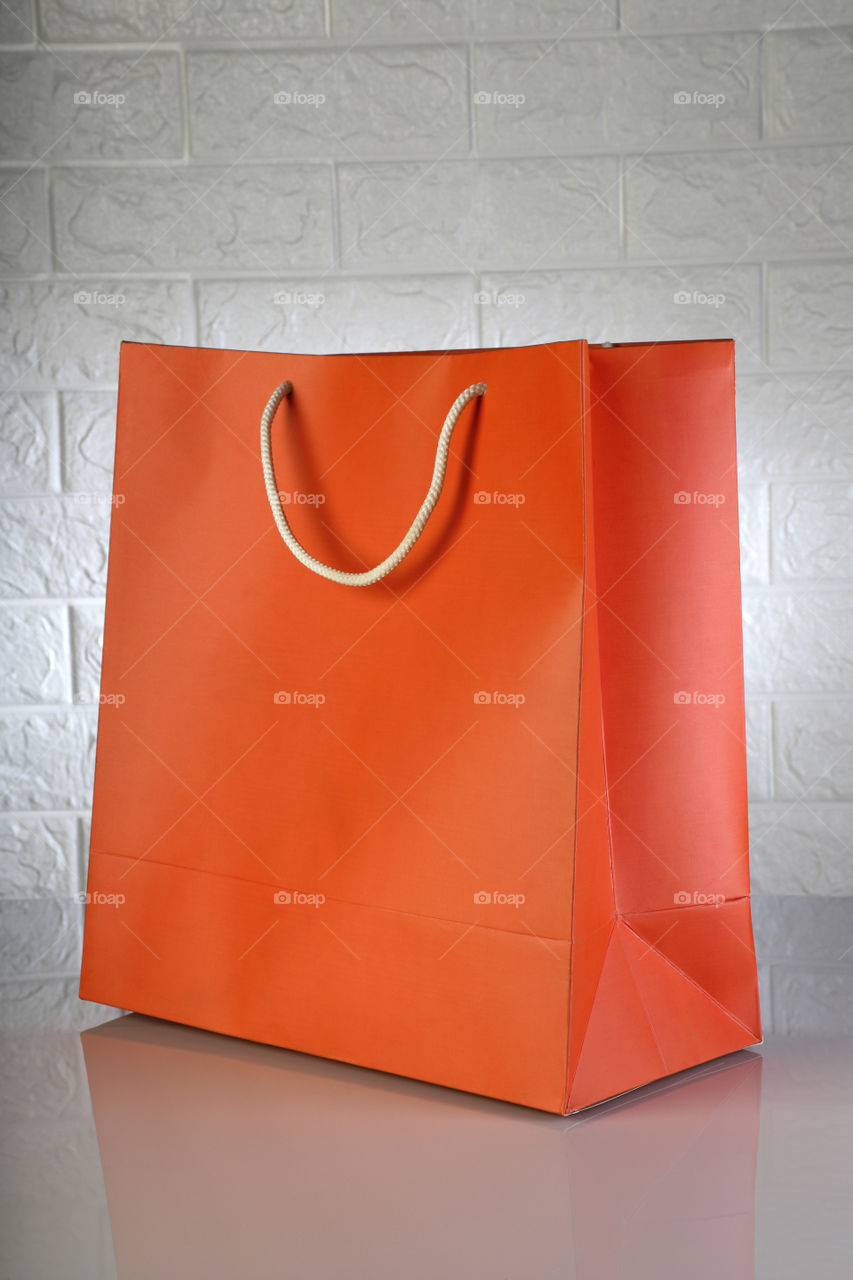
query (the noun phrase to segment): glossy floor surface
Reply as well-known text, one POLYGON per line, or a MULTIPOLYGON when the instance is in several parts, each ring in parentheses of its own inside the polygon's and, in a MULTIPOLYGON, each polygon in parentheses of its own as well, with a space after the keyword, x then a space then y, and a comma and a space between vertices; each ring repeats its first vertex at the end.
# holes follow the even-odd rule
POLYGON ((487 1280, 632 1280, 836 1278, 853 1276, 853 1039, 777 1039, 567 1119, 129 1014, 86 1032, 41 1033, 5 1043, 3 1058, 3 1280, 105 1280, 285 1277, 303 1280, 447 1280, 448 1276, 487 1280))

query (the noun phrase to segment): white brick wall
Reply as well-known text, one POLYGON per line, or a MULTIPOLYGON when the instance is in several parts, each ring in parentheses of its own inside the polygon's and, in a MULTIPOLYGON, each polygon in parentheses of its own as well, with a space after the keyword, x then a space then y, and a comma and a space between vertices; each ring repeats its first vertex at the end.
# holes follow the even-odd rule
MULTIPOLYGON (((13 0, 0 7, 0 359, 3 381, 0 451, 0 643, 3 799, 0 820, 0 897, 27 903, 0 954, 13 1023, 53 1016, 61 998, 44 983, 73 974, 80 922, 62 903, 83 884, 105 570, 109 492, 118 343, 123 338, 309 351, 530 342, 569 337, 616 340, 733 335, 737 340, 749 754, 755 892, 799 901, 853 896, 853 567, 853 33, 850 0, 406 0, 151 0, 13 0), (322 293, 323 306, 275 303, 276 292, 322 293), (520 306, 482 305, 478 293, 519 294, 520 306), (323 103, 274 101, 280 93, 324 96, 323 103), (78 95, 119 95, 120 103, 74 101, 78 95), (675 301, 683 293, 714 296, 717 304, 675 301)), ((768 924, 768 988, 779 1027, 814 1024, 785 1003, 794 992, 840 1016, 832 993, 850 977, 849 911, 814 917, 832 935, 819 955, 768 924)))

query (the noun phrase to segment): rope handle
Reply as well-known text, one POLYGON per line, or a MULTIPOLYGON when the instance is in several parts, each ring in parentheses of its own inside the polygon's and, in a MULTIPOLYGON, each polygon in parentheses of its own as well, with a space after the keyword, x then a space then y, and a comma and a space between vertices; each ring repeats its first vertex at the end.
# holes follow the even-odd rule
POLYGON ((275 523, 284 542, 296 559, 313 572, 331 581, 350 586, 367 586, 377 583, 400 564, 416 543, 432 513, 443 487, 451 437, 460 414, 470 400, 485 393, 486 383, 474 383, 459 395, 449 410, 439 436, 431 482, 425 498, 410 528, 396 548, 380 563, 364 572, 349 572, 335 569, 309 554, 295 537, 284 513, 276 482, 271 450, 270 428, 277 409, 283 398, 293 392, 292 382, 284 381, 273 391, 262 415, 260 425, 260 449, 266 490, 275 523))

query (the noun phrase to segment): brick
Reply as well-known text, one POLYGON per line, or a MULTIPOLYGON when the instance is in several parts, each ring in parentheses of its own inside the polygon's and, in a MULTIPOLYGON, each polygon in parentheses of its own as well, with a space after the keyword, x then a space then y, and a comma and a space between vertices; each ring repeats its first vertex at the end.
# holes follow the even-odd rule
POLYGON ((44 55, 0 52, 0 153, 9 161, 37 160, 45 149, 38 144, 45 138, 45 132, 50 115, 50 67, 48 57, 44 55))
POLYGON ((832 30, 814 25, 810 30, 770 33, 765 38, 765 58, 767 91, 766 132, 769 138, 849 137, 853 126, 853 34, 850 28, 832 30))
POLYGON ((63 51, 61 58, 45 51, 22 54, 0 54, 0 147, 5 158, 18 161, 47 159, 53 164, 82 159, 139 159, 147 161, 180 157, 183 152, 183 130, 177 54, 145 52, 143 58, 137 53, 63 51))
POLYGON ((738 377, 736 381, 739 474, 746 480, 773 479, 814 479, 853 478, 853 374, 802 375, 785 373, 784 378, 756 376, 738 377))
POLYGON ((769 503, 767 486, 742 484, 739 487, 739 528, 741 571, 742 582, 746 584, 763 583, 768 582, 769 532, 769 503))
POLYGON ((375 278, 333 278, 272 283, 249 281, 200 281, 198 285, 201 342, 206 345, 282 351, 329 352, 441 348, 474 345, 473 289, 470 280, 461 276, 389 277, 375 278), (319 305, 309 305, 298 298, 325 298, 319 305), (297 299, 278 304, 275 297, 297 299))
POLYGON ((95 739, 95 717, 83 707, 66 711, 7 712, 1 716, 3 731, 0 740, 0 777, 3 783, 0 808, 18 810, 85 808, 90 803, 95 739))
POLYGON ((820 963, 845 963, 850 965, 853 977, 853 949, 851 945, 849 903, 842 899, 792 895, 766 896, 758 893, 753 904, 754 925, 763 960, 773 962, 791 960, 820 963))
POLYGON ((9 816, 0 817, 0 899, 70 897, 79 890, 76 820, 72 816, 60 815, 9 816))
POLYGON ((45 175, 37 170, 5 170, 0 173, 0 273, 22 274, 49 270, 51 265, 47 219, 47 203, 45 187, 45 175))
POLYGON ((579 158, 569 161, 545 159, 428 164, 342 165, 339 174, 342 262, 344 266, 372 265, 403 269, 429 268, 470 269, 493 265, 498 257, 505 266, 557 265, 591 260, 616 261, 619 253, 618 164, 615 158, 579 158))
POLYGON ((467 68, 463 49, 435 44, 414 49, 404 46, 368 49, 360 46, 341 52, 265 53, 261 61, 256 55, 233 53, 190 53, 187 58, 192 154, 200 158, 257 159, 335 156, 356 161, 369 156, 384 158, 413 152, 439 156, 468 150, 467 68), (295 100, 296 95, 325 96, 320 104, 295 100), (275 94, 290 94, 294 101, 275 103, 275 94))
POLYGON ((384 0, 331 0, 332 36, 341 39, 367 39, 401 38, 421 40, 461 38, 468 34, 487 39, 500 35, 545 35, 559 37, 592 30, 614 30, 617 22, 614 4, 604 0, 516 0, 422 0, 416 5, 404 4, 387 5, 384 0))
POLYGON ((474 0, 474 23, 476 36, 487 41, 499 35, 527 36, 542 34, 560 38, 595 30, 615 30, 618 22, 616 0, 497 0, 474 0))
POLYGON ((849 968, 828 966, 774 965, 772 971, 772 988, 774 1031, 782 1035, 836 1035, 853 1033, 853 986, 849 968))
POLYGON ((470 202, 477 183, 475 167, 468 161, 433 164, 344 164, 338 170, 338 184, 341 232, 341 263, 346 267, 365 265, 413 268, 420 266, 470 269, 474 258, 476 216, 470 202))
POLYGON ((816 253, 839 254, 853 241, 853 158, 842 148, 823 148, 714 152, 648 156, 627 162, 627 199, 630 257, 670 262, 759 260, 816 253))
POLYGON ((35 499, 8 499, 0 504, 0 539, 5 549, 0 569, 0 598, 15 599, 63 594, 86 596, 103 596, 105 587, 109 504, 56 497, 35 499))
POLYGON ((770 782, 771 748, 770 708, 767 703, 748 698, 746 704, 746 735, 748 788, 750 800, 766 800, 771 798, 772 791, 770 782))
POLYGON ((772 999, 770 982, 771 978, 770 966, 763 964, 759 961, 757 968, 758 987, 762 1030, 765 1037, 773 1033, 772 1016, 772 999))
POLYGON ((0 984, 0 1032, 13 1033, 66 1029, 80 1030, 100 1025, 106 1020, 120 1016, 121 1010, 81 1000, 77 996, 79 977, 61 979, 55 978, 19 980, 0 984))
POLYGON ((778 797, 784 799, 804 798, 810 806, 817 801, 844 801, 853 799, 853 750, 851 746, 849 729, 853 705, 849 697, 795 699, 778 703, 775 708, 776 752, 774 767, 778 797))
POLYGON ((81 388, 116 385, 120 341, 191 343, 194 330, 189 286, 184 281, 123 280, 119 278, 81 278, 71 280, 9 282, 0 286, 0 373, 8 387, 18 386, 23 389, 81 388))
POLYGON ((63 487, 70 491, 110 494, 112 490, 116 416, 116 395, 113 391, 63 392, 59 400, 62 428, 62 471, 63 487))
POLYGON ((584 337, 591 341, 657 341, 731 336, 742 341, 735 354, 739 369, 758 368, 756 354, 761 344, 761 316, 759 276, 756 267, 741 266, 727 270, 724 284, 716 268, 679 268, 677 272, 664 268, 641 267, 518 273, 486 272, 481 275, 481 289, 499 302, 480 307, 483 343, 496 346, 542 342, 584 337), (690 299, 686 304, 675 300, 683 295, 690 299), (511 296, 511 305, 499 300, 511 296))
POLYGON ((79 850, 80 855, 79 862, 83 882, 80 887, 85 889, 88 875, 88 866, 91 841, 91 812, 87 815, 79 817, 77 821, 79 850))
POLYGON ((264 166, 111 169, 78 167, 73 171, 57 171, 52 186, 58 257, 64 270, 117 271, 273 270, 330 264, 332 248, 330 176, 325 166, 290 165, 279 168, 264 166))
MULTIPOLYGON (((853 805, 793 805, 784 803, 754 805, 750 811, 750 857, 753 892, 762 894, 804 895, 817 904, 832 897, 845 898, 853 895, 853 859, 850 845, 853 828, 853 805)), ((779 935, 779 954, 796 957, 800 950, 815 943, 819 935, 804 936, 802 930, 792 935, 783 929, 779 935)), ((849 916, 845 914, 847 937, 846 947, 851 943, 849 916)), ((832 959, 838 959, 843 948, 837 948, 832 959)))
POLYGON ((747 6, 740 0, 704 0, 700 5, 691 0, 621 0, 622 24, 628 32, 662 30, 669 28, 689 29, 695 27, 705 30, 716 28, 728 30, 745 29, 757 31, 769 27, 812 27, 821 23, 838 24, 849 18, 850 11, 847 0, 790 0, 752 0, 747 6))
POLYGON ((7 0, 0 9, 0 44, 9 45, 28 45, 35 42, 35 20, 33 0, 7 0))
POLYGON ((748 690, 759 692, 853 692, 853 648, 850 643, 853 632, 853 592, 847 590, 829 591, 747 591, 743 603, 746 686, 748 690))
POLYGON ((82 932, 82 907, 70 899, 0 900, 0 981, 14 977, 24 977, 79 972, 82 932))
POLYGON ((849 578, 849 549, 853 535, 853 483, 827 481, 811 483, 777 483, 772 486, 772 572, 774 581, 784 582, 797 581, 827 583, 849 578))
POLYGON ((35 1035, 5 1040, 0 1067, 0 1080, 3 1098, 0 1111, 5 1132, 9 1133, 13 1126, 63 1125, 69 1121, 91 1122, 91 1105, 80 1041, 76 1036, 60 1033, 48 1036, 35 1035))
POLYGON ((529 43, 487 43, 476 48, 473 83, 475 94, 510 95, 510 100, 474 102, 475 127, 481 154, 514 152, 526 155, 651 147, 673 149, 714 141, 731 146, 736 136, 748 142, 758 137, 759 111, 758 48, 753 36, 725 34, 648 39, 588 40, 529 43), (708 101, 717 95, 725 96, 722 104, 708 101), (689 104, 677 100, 678 94, 689 96, 689 104), (511 101, 523 94, 523 103, 511 101))
POLYGON ((367 42, 385 39, 407 39, 427 42, 437 39, 462 38, 473 32, 476 0, 420 0, 415 4, 389 4, 382 0, 330 0, 331 32, 334 39, 367 42))
POLYGON ((99 697, 104 610, 102 605, 80 605, 72 607, 72 646, 74 697, 75 701, 96 702, 99 697))
MULTIPOLYGON (((105 1276, 104 1225, 108 1220, 90 1103, 80 1114, 58 1117, 52 1122, 46 1117, 27 1126, 12 1125, 4 1149, 5 1165, 15 1162, 17 1177, 9 1188, 8 1207, 14 1229, 4 1234, 4 1257, 9 1275, 49 1276, 62 1274, 73 1280, 105 1276), (51 1230, 46 1231, 27 1217, 27 1209, 42 1196, 49 1207, 51 1230)), ((56 1028, 44 1029, 47 1034, 14 1037, 19 1045, 58 1038, 56 1028)), ((1 984, 0 989, 5 993, 30 981, 25 979, 1 984)), ((29 1080, 30 1088, 37 1086, 38 1080, 29 1080)), ((62 1027, 59 1036, 68 1030, 62 1027)))
POLYGON ((44 492, 51 488, 51 456, 56 414, 54 397, 50 394, 9 392, 2 398, 2 429, 0 433, 0 492, 7 495, 44 492))
POLYGON ((321 37, 324 33, 322 0, 290 0, 285 4, 270 5, 262 0, 211 0, 189 5, 185 0, 146 0, 145 4, 130 5, 120 0, 99 0, 95 8, 90 0, 41 0, 42 25, 49 40, 58 42, 139 41, 173 41, 206 38, 239 44, 243 41, 321 37))
POLYGON ((67 668, 67 643, 65 613, 63 606, 0 607, 0 671, 2 675, 2 702, 9 705, 68 701, 70 692, 67 668))
POLYGON ((853 366, 853 266, 847 260, 830 263, 774 264, 769 269, 769 309, 770 313, 769 350, 771 364, 793 369, 813 366, 820 368, 832 367, 836 372, 853 366))

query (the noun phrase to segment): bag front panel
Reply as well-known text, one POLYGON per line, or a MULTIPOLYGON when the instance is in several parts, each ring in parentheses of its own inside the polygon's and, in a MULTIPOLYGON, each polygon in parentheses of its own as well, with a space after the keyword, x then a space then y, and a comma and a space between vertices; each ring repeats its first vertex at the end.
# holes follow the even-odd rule
POLYGON ((115 487, 103 672, 99 730, 90 886, 126 898, 119 908, 89 907, 83 994, 126 1007, 558 1109, 564 1083, 583 573, 581 343, 553 347, 358 356, 290 356, 125 344, 122 353, 115 487), (489 391, 465 409, 454 434, 445 491, 425 532, 400 569, 372 588, 345 587, 316 577, 293 558, 274 527, 261 476, 256 425, 267 398, 284 377, 295 385, 272 425, 277 484, 296 535, 311 553, 343 569, 359 570, 382 559, 404 533, 423 498, 443 417, 463 387, 484 379, 489 391))

